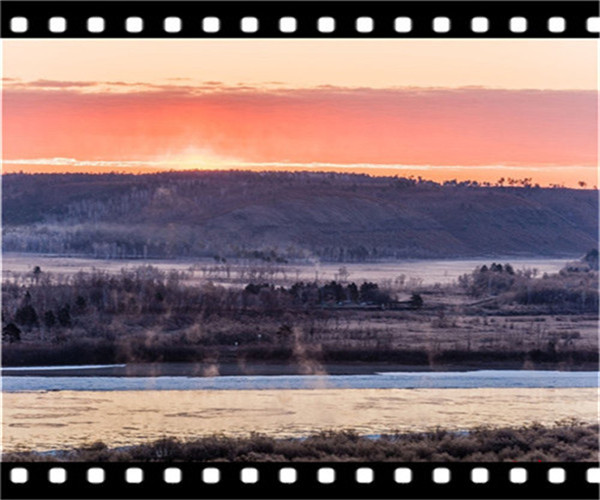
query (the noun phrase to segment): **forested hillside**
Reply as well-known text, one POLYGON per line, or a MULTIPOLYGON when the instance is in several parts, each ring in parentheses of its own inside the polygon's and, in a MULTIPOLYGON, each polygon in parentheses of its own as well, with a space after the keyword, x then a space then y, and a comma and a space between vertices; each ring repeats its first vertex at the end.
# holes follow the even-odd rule
POLYGON ((574 190, 559 188, 481 186, 473 183, 448 182, 443 185, 411 179, 323 173, 171 172, 149 175, 17 174, 3 175, 3 250, 10 251, 75 254, 107 258, 239 257, 281 261, 297 258, 317 257, 324 260, 359 261, 395 258, 445 258, 491 256, 566 256, 582 254, 597 246, 598 220, 598 192, 594 190, 574 190))

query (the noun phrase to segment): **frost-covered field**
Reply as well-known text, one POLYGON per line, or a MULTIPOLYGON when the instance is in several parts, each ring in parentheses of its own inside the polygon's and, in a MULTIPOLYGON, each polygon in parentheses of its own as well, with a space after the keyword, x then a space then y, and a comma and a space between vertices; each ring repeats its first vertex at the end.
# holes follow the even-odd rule
POLYGON ((550 259, 546 258, 524 259, 507 257, 463 260, 420 260, 366 263, 305 263, 273 264, 255 261, 219 263, 209 260, 107 260, 32 254, 5 253, 2 258, 2 277, 8 277, 15 273, 31 273, 36 265, 43 271, 63 275, 71 275, 81 271, 99 270, 114 273, 144 265, 150 265, 165 271, 173 270, 186 273, 192 281, 213 281, 221 283, 248 283, 255 280, 264 280, 274 283, 281 284, 299 281, 316 281, 346 280, 358 282, 366 281, 429 285, 437 283, 450 284, 463 274, 472 272, 476 267, 493 262, 510 263, 516 270, 537 269, 539 277, 544 273, 556 273, 568 262, 574 259, 550 259))

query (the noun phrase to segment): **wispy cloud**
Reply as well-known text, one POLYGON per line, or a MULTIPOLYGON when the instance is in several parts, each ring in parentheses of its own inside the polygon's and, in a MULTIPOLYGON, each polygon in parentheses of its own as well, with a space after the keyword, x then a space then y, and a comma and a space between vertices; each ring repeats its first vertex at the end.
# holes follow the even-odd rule
POLYGON ((261 91, 268 90, 273 91, 289 89, 283 82, 268 82, 258 85, 241 82, 234 85, 229 85, 219 81, 194 81, 189 78, 166 78, 163 83, 154 83, 135 81, 67 81, 42 79, 27 81, 16 78, 3 78, 4 88, 8 90, 44 90, 52 91, 58 89, 63 89, 82 94, 108 94, 162 92, 166 91, 189 94, 189 96, 215 92, 251 90, 252 91, 261 91))
MULTIPOLYGON (((163 170, 167 169, 182 170, 210 168, 211 169, 249 169, 253 170, 296 169, 325 170, 335 169, 340 171, 347 170, 380 170, 417 171, 434 171, 461 170, 475 172, 483 170, 503 171, 522 171, 524 166, 495 164, 491 165, 428 165, 420 164, 414 165, 394 164, 358 163, 339 163, 317 162, 304 163, 296 162, 253 162, 231 159, 223 159, 218 157, 193 159, 184 157, 178 159, 142 160, 85 160, 70 158, 52 158, 6 159, 2 162, 7 165, 23 165, 83 167, 112 168, 127 168, 136 169, 142 167, 149 167, 163 170)), ((594 169, 590 166, 570 165, 568 166, 556 166, 555 169, 562 169, 568 171, 574 168, 583 168, 594 169)), ((543 172, 547 170, 547 166, 526 167, 533 172, 543 172)))
POLYGON ((457 87, 409 86, 403 85, 373 88, 369 87, 322 84, 313 86, 295 87, 283 81, 267 81, 259 83, 238 82, 234 85, 215 80, 195 81, 190 78, 165 78, 163 82, 123 81, 108 80, 88 81, 68 81, 41 79, 28 81, 17 78, 2 78, 6 90, 19 90, 26 91, 63 89, 72 93, 105 95, 126 93, 131 94, 140 94, 153 93, 158 94, 175 92, 181 94, 188 94, 190 97, 216 93, 264 93, 276 95, 315 95, 321 93, 354 93, 369 92, 384 95, 395 92, 406 93, 457 92, 474 91, 519 92, 573 92, 568 90, 510 89, 472 85, 457 87))
POLYGON ((136 168, 149 166, 154 167, 160 167, 165 165, 162 162, 129 160, 82 160, 71 158, 66 158, 59 157, 55 158, 42 158, 20 159, 4 159, 2 164, 9 165, 55 166, 76 167, 96 167, 109 169, 117 167, 120 168, 136 168))
POLYGON ((61 88, 92 87, 96 85, 96 82, 74 81, 66 81, 44 80, 38 80, 19 84, 23 87, 44 88, 61 88))

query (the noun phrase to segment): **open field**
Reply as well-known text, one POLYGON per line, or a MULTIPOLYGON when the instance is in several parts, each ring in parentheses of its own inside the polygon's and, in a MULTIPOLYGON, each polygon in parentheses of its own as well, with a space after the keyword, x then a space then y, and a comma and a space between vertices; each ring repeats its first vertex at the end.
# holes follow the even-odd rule
POLYGON ((483 427, 460 433, 440 429, 423 433, 398 433, 372 438, 361 436, 352 431, 322 432, 303 439, 285 439, 257 434, 244 438, 213 436, 186 441, 170 438, 166 438, 142 444, 112 449, 100 441, 85 447, 48 454, 33 452, 8 453, 3 456, 5 462, 34 461, 62 461, 100 462, 111 461, 123 462, 174 461, 254 461, 350 461, 373 462, 395 461, 404 462, 453 462, 457 461, 476 462, 597 462, 599 457, 598 436, 598 425, 562 422, 555 425, 545 427, 538 424, 523 427, 489 428, 483 427))

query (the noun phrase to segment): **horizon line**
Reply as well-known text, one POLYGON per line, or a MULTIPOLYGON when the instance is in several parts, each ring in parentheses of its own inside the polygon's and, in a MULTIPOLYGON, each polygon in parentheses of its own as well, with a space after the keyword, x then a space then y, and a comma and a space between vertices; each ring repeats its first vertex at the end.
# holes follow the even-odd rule
POLYGON ((96 176, 112 175, 123 176, 149 176, 165 174, 217 174, 221 173, 248 174, 291 174, 295 175, 306 173, 321 175, 337 175, 344 176, 367 177, 371 179, 392 179, 413 181, 417 184, 434 184, 439 186, 452 185, 470 187, 518 189, 565 189, 599 191, 597 185, 593 185, 580 181, 576 185, 568 186, 563 183, 551 183, 544 185, 533 182, 532 178, 520 178, 502 177, 495 181, 481 181, 474 179, 451 179, 439 180, 429 179, 411 174, 406 176, 386 174, 378 175, 374 172, 327 170, 313 170, 306 168, 268 170, 270 169, 218 168, 207 169, 198 168, 194 169, 148 169, 148 171, 125 171, 121 170, 101 171, 57 171, 43 172, 13 171, 0 173, 1 177, 14 175, 43 176, 75 175, 96 176))

